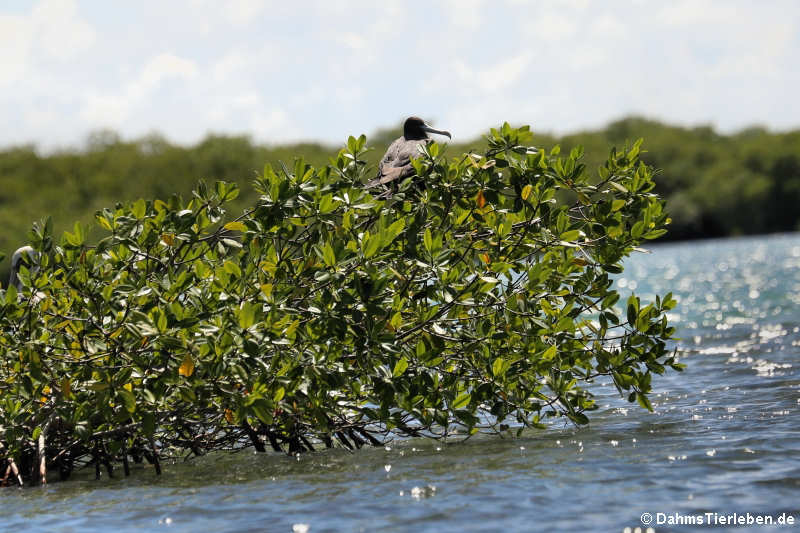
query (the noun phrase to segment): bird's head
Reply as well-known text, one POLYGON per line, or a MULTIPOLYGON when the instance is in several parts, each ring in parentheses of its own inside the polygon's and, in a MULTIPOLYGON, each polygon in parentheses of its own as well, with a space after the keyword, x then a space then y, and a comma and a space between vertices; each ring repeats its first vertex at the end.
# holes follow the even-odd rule
POLYGON ((404 138, 408 140, 424 139, 428 137, 426 133, 432 133, 446 136, 451 139, 451 135, 448 131, 434 129, 424 122, 421 118, 414 116, 407 118, 404 124, 404 138))

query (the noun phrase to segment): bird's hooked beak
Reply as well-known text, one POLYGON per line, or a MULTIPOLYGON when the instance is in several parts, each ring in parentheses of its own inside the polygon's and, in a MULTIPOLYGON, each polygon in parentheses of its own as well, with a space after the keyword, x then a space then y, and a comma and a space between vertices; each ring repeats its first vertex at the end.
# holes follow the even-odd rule
POLYGON ((422 130, 426 132, 446 136, 451 139, 452 139, 451 135, 448 131, 440 130, 435 129, 426 124, 422 125, 422 130))

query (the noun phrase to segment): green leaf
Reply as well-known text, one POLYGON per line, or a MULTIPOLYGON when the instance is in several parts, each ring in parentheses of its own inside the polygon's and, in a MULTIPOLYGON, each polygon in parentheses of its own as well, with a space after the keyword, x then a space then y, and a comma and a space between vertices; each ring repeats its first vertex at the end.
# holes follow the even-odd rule
POLYGON ((528 200, 528 197, 529 198, 533 188, 532 185, 529 184, 524 187, 523 188, 521 192, 521 196, 523 200, 528 200))
POLYGON ((552 361, 555 357, 557 353, 558 349, 556 345, 553 345, 549 347, 542 353, 541 358, 546 361, 552 361))
POLYGON ((163 312, 158 312, 157 317, 156 326, 158 331, 162 333, 166 331, 168 323, 166 314, 163 312))
POLYGON ((455 399, 451 406, 452 409, 461 409, 465 407, 470 403, 471 399, 471 395, 468 393, 462 393, 455 399))
POLYGON ((426 228, 424 233, 423 242, 426 250, 431 254, 433 250, 433 240, 430 228, 426 228))
POLYGON ((381 248, 381 235, 369 235, 369 233, 366 233, 364 238, 363 251, 365 258, 372 258, 381 248))
POLYGON ((271 411, 271 407, 267 401, 263 399, 259 399, 254 401, 250 407, 257 418, 262 422, 266 424, 272 424, 273 420, 272 412, 271 411))
POLYGON ((628 322, 632 327, 635 326, 639 311, 639 300, 634 296, 636 295, 631 295, 628 300, 626 308, 627 312, 627 316, 628 322))
POLYGON ((320 201, 318 209, 321 214, 326 214, 331 212, 335 210, 338 206, 340 202, 334 200, 333 195, 329 193, 323 196, 320 201))
POLYGON ((494 361, 492 365, 492 373, 494 377, 498 378, 504 376, 506 372, 510 367, 510 363, 506 360, 501 357, 497 357, 494 361))
POLYGON ((323 256, 323 260, 326 266, 330 267, 334 267, 336 264, 336 257, 333 248, 329 242, 325 242, 322 248, 323 256))
POLYGON ((622 185, 618 183, 613 181, 609 181, 609 184, 613 187, 619 191, 623 193, 627 193, 629 192, 627 188, 622 185))
POLYGON ((136 408, 136 404, 135 397, 133 393, 124 388, 117 389, 117 397, 120 399, 128 413, 133 413, 136 408))
POLYGON ((237 313, 239 325, 242 329, 247 330, 255 324, 256 315, 259 305, 251 302, 244 302, 241 306, 237 313))
POLYGON ((232 231, 247 232, 247 226, 243 223, 239 221, 233 221, 225 224, 224 227, 226 229, 232 231))
POLYGON ((650 240, 656 239, 662 236, 667 233, 667 230, 663 229, 656 229, 648 232, 643 235, 643 238, 650 240))
POLYGON ((102 213, 98 212, 95 216, 95 218, 100 226, 107 230, 112 230, 112 226, 111 223, 102 213))
POLYGON ((273 396, 273 400, 276 404, 281 401, 284 397, 285 395, 285 391, 284 387, 279 387, 275 392, 273 396))
POLYGON ((398 329, 402 326, 403 320, 402 313, 398 311, 392 317, 390 321, 390 324, 393 328, 398 329))
POLYGON ((146 204, 144 199, 138 199, 133 203, 132 208, 132 212, 134 216, 138 219, 144 218, 146 211, 146 204))
POLYGON ((293 341, 296 335, 296 331, 300 323, 300 319, 296 319, 285 329, 284 335, 293 341))
POLYGON ((589 418, 583 413, 574 412, 570 413, 567 413, 567 415, 570 419, 577 424, 581 425, 585 425, 589 423, 589 418))
POLYGON ((638 221, 632 226, 631 231, 631 236, 635 239, 641 239, 644 228, 644 221, 638 221))
POLYGON ((560 235, 560 239, 564 241, 572 241, 578 239, 581 235, 581 231, 579 230, 570 230, 572 231, 567 231, 563 233, 560 235))
POLYGON ((392 374, 393 377, 399 377, 405 372, 408 367, 408 363, 407 358, 403 357, 397 361, 394 367, 392 374))
POLYGON ((238 278, 242 278, 242 273, 241 269, 238 264, 231 260, 226 260, 223 266, 224 270, 229 274, 236 276, 238 278))
POLYGON ((384 246, 389 244, 399 235, 404 231, 405 227, 405 220, 401 218, 390 225, 387 230, 387 237, 384 246))
POLYGON ((651 412, 655 411, 654 410, 651 403, 647 397, 644 393, 638 392, 636 394, 636 398, 639 405, 644 408, 651 412))

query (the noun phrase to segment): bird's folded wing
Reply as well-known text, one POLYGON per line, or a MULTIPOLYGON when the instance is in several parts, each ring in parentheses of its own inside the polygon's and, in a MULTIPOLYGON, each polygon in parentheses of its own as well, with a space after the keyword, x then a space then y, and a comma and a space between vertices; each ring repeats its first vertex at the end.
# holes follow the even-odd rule
POLYGON ((413 172, 413 166, 407 165, 409 166, 384 168, 381 175, 366 183, 365 187, 369 188, 389 183, 403 177, 410 176, 413 172))

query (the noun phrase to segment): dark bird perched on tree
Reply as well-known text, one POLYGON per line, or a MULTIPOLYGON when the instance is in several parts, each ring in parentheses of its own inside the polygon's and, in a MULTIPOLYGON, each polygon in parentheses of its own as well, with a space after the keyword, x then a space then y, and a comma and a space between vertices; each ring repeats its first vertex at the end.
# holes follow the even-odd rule
POLYGON ((366 189, 387 184, 414 174, 414 169, 411 163, 411 158, 420 156, 419 148, 432 141, 426 133, 433 133, 446 136, 451 139, 451 134, 446 131, 434 129, 428 125, 420 118, 412 116, 405 120, 403 131, 403 136, 392 142, 379 164, 377 177, 371 180, 366 185, 366 189))

